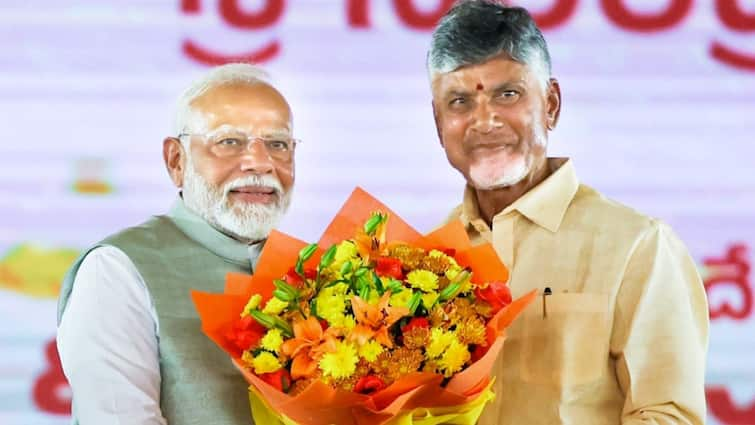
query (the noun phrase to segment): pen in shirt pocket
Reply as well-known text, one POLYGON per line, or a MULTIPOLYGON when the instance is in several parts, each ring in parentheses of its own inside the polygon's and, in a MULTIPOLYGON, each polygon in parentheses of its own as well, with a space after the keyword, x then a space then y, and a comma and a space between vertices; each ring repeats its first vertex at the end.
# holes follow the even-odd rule
POLYGON ((551 295, 552 295, 552 289, 549 287, 545 287, 542 294, 542 314, 543 319, 547 319, 547 297, 551 295))

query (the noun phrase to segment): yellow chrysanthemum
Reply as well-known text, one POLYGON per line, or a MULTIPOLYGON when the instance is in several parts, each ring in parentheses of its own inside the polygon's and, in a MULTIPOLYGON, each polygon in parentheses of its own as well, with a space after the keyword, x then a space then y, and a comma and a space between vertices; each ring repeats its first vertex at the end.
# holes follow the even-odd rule
POLYGON ((392 294, 389 301, 389 305, 393 307, 407 307, 409 301, 413 294, 413 290, 405 289, 400 292, 392 294))
POLYGON ((363 358, 369 362, 374 362, 377 358, 384 350, 381 344, 373 340, 371 340, 359 348, 359 355, 363 358))
POLYGON ((288 302, 277 299, 279 298, 272 297, 266 304, 262 312, 268 314, 273 315, 277 315, 281 313, 284 309, 288 307, 288 302))
POLYGON ((445 277, 446 277, 451 281, 453 281, 463 269, 457 265, 452 265, 445 273, 445 277))
POLYGON ((430 292, 423 294, 421 297, 425 308, 431 308, 439 296, 439 294, 435 292, 430 292))
POLYGON ((319 363, 319 368, 323 371, 323 376, 338 379, 346 378, 354 374, 359 359, 356 348, 350 343, 336 342, 336 351, 324 354, 319 363))
POLYGON ((356 326, 356 322, 353 316, 345 314, 331 316, 327 319, 329 326, 336 328, 341 328, 347 331, 352 329, 356 326))
POLYGON ((252 313, 251 312, 251 311, 257 308, 260 304, 262 300, 262 299, 261 295, 257 294, 253 294, 250 298, 244 309, 241 314, 241 317, 245 317, 252 313))
POLYGON ((450 260, 450 257, 443 252, 435 249, 433 249, 427 254, 429 257, 436 258, 449 258, 450 260))
POLYGON ((419 269, 411 272, 407 275, 407 280, 411 285, 413 287, 421 290, 427 292, 437 290, 438 286, 438 276, 431 272, 426 270, 419 269))
POLYGON ((254 357, 252 361, 252 365, 256 374, 261 374, 274 372, 278 370, 282 367, 277 357, 271 353, 266 351, 264 351, 254 357))
POLYGON ((437 250, 431 250, 428 254, 428 256, 432 257, 443 258, 449 262, 451 266, 451 268, 457 268, 461 271, 461 268, 457 262, 454 258, 454 257, 448 255, 441 251, 437 250))
POLYGON ((368 297, 367 302, 372 305, 377 305, 378 303, 381 299, 381 295, 379 294, 377 290, 371 290, 368 297))
POLYGON ((466 345, 459 342, 458 340, 454 339, 450 343, 441 357, 435 361, 436 363, 443 372, 445 377, 449 377, 463 368, 463 367, 471 357, 466 345))
POLYGON ((332 326, 337 326, 343 323, 346 306, 346 293, 348 289, 348 284, 340 283, 321 290, 316 299, 317 314, 328 322, 332 326))
POLYGON ((349 241, 343 241, 337 245, 333 263, 330 266, 332 269, 339 270, 346 261, 352 261, 353 264, 357 257, 357 250, 356 246, 353 242, 349 241))
POLYGON ((426 348, 427 357, 430 359, 440 357, 446 349, 450 346, 453 341, 458 341, 453 332, 448 331, 438 328, 431 328, 430 342, 426 348))
POLYGON ((260 341, 260 346, 265 349, 271 351, 278 353, 283 342, 282 334, 280 330, 276 328, 275 328, 269 330, 260 341))

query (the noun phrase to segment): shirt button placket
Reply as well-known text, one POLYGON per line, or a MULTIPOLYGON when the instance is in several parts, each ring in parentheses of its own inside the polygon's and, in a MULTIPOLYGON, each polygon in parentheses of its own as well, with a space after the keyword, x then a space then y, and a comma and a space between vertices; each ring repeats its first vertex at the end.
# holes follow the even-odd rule
POLYGON ((509 213, 497 216, 493 220, 492 227, 493 245, 499 257, 510 270, 513 268, 514 260, 514 230, 515 212, 509 212, 509 213))

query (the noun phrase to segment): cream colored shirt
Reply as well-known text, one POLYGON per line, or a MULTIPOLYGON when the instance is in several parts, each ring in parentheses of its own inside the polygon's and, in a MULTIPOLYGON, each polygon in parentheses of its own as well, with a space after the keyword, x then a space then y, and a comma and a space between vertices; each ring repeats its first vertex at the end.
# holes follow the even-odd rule
POLYGON ((474 244, 490 242, 511 271, 510 285, 515 298, 535 288, 542 294, 548 286, 553 295, 541 295, 511 327, 495 370, 497 398, 487 406, 479 423, 485 425, 524 424, 608 425, 613 424, 703 424, 705 419, 704 373, 708 338, 708 312, 705 291, 695 265, 682 243, 667 225, 603 197, 593 189, 579 183, 570 159, 549 159, 553 174, 494 217, 491 229, 480 216, 475 192, 467 187, 463 204, 455 209, 450 219, 461 218, 474 244))

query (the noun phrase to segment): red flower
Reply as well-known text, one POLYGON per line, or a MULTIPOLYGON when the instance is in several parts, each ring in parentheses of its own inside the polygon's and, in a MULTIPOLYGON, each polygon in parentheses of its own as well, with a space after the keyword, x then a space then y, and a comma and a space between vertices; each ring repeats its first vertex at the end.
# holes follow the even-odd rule
POLYGON ((450 248, 436 247, 435 250, 442 252, 447 255, 451 257, 455 257, 456 253, 456 249, 452 248, 450 248))
POLYGON ((494 314, 501 310, 512 302, 512 296, 508 285, 504 282, 491 282, 484 287, 480 286, 475 288, 474 293, 477 298, 486 302, 491 305, 494 314))
POLYGON ((319 322, 323 330, 324 331, 328 329, 329 328, 329 324, 326 320, 322 319, 318 319, 319 322))
POLYGON ((359 379, 355 385, 354 392, 362 394, 372 394, 386 388, 385 382, 380 378, 374 375, 368 375, 359 379))
POLYGON ((497 337, 496 332, 492 329, 486 326, 486 345, 477 345, 471 354, 472 363, 476 361, 483 357, 494 343, 497 337))
POLYGON ((489 345, 485 346, 479 345, 477 345, 471 354, 471 362, 475 362, 482 358, 487 352, 489 348, 489 345))
MULTIPOLYGON (((296 272, 295 268, 291 267, 288 271, 286 275, 282 279, 292 286, 299 287, 304 281, 300 275, 296 272)), ((318 272, 314 269, 308 268, 304 270, 305 277, 308 279, 315 279, 318 272)))
POLYGON ((402 263, 399 259, 390 257, 378 257, 376 260, 376 265, 375 270, 378 276, 387 276, 392 277, 399 280, 403 279, 402 263))
POLYGON ((291 383, 291 378, 289 373, 284 367, 274 372, 258 375, 262 380, 279 390, 279 391, 286 392, 290 389, 291 383))
POLYGON ((246 317, 236 320, 233 324, 231 329, 226 332, 225 337, 232 345, 242 351, 248 350, 257 344, 267 331, 268 330, 250 316, 246 316, 246 317))
POLYGON ((407 333, 412 330, 416 328, 422 328, 429 329, 430 324, 427 318, 423 317, 413 317, 407 324, 401 328, 402 333, 407 333))

